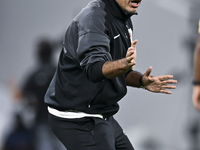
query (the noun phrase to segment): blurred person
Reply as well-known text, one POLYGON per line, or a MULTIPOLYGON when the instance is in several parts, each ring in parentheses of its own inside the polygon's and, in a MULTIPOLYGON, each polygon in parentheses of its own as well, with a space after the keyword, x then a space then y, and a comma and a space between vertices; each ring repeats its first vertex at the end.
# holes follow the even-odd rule
POLYGON ((27 75, 26 79, 21 89, 22 95, 29 103, 33 108, 35 113, 34 127, 35 129, 35 137, 37 148, 38 150, 47 149, 53 149, 53 143, 50 137, 51 133, 49 129, 49 127, 47 123, 47 119, 48 113, 46 109, 46 106, 43 99, 46 91, 50 83, 51 79, 52 78, 56 68, 54 64, 53 63, 53 46, 50 41, 51 40, 43 39, 38 41, 36 48, 36 52, 37 64, 35 69, 32 69, 29 75, 27 75), (48 146, 51 145, 51 147, 48 146))
POLYGON ((123 130, 113 116, 118 112, 119 108, 118 102, 127 94, 127 86, 140 88, 144 87, 146 90, 157 93, 173 94, 167 89, 174 89, 177 87, 169 84, 175 84, 177 81, 173 79, 173 75, 151 76, 152 68, 150 66, 144 74, 132 70, 136 64, 136 45, 138 40, 132 41, 132 33, 133 27, 130 17, 137 14, 138 7, 143 0, 94 0, 87 5, 73 20, 69 26, 64 37, 63 46, 58 63, 58 67, 45 96, 45 102, 48 106, 49 116, 49 122, 53 131, 58 138, 65 146, 67 150, 92 150, 96 149, 115 150, 132 150, 134 149, 128 138, 123 132, 123 130))
POLYGON ((199 27, 198 31, 199 35, 196 46, 194 54, 194 77, 193 86, 194 84, 193 89, 193 94, 192 99, 193 97, 193 103, 196 109, 200 111, 200 19, 199 22, 199 27))
POLYGON ((51 45, 51 42, 45 39, 43 39, 38 41, 36 48, 36 53, 37 63, 38 63, 35 68, 36 69, 31 69, 29 74, 27 76, 22 86, 21 92, 22 96, 26 98, 32 105, 34 107, 36 118, 35 122, 38 124, 47 124, 47 119, 46 117, 48 113, 46 109, 46 106, 43 100, 47 89, 54 74, 56 68, 53 62, 53 45, 51 45))
POLYGON ((53 61, 53 55, 55 47, 53 46, 58 43, 55 43, 46 38, 42 39, 39 39, 36 46, 36 50, 35 55, 37 59, 35 67, 30 69, 30 73, 26 75, 24 80, 23 81, 21 88, 15 87, 13 87, 15 91, 14 96, 16 99, 23 100, 23 104, 22 102, 23 107, 28 107, 29 111, 32 110, 34 116, 32 120, 30 128, 34 129, 35 138, 34 136, 36 146, 36 150, 40 150, 49 149, 47 150, 61 149, 61 147, 63 147, 60 142, 52 133, 52 132, 49 127, 48 122, 47 115, 48 117, 48 112, 46 108, 46 104, 44 102, 44 96, 53 76, 55 72, 56 68, 56 67, 53 61))
POLYGON ((189 59, 189 66, 186 68, 190 69, 187 71, 192 74, 189 74, 189 77, 193 76, 193 83, 189 99, 190 99, 188 106, 189 106, 188 115, 188 119, 187 124, 188 122, 187 130, 188 136, 189 146, 191 150, 195 150, 200 149, 200 141, 199 143, 200 137, 200 118, 199 111, 197 111, 199 106, 198 102, 199 100, 198 84, 197 84, 200 78, 198 76, 198 68, 197 68, 199 64, 198 56, 199 38, 199 26, 200 12, 199 7, 200 9, 200 1, 198 0, 192 0, 190 3, 189 14, 188 21, 190 34, 187 34, 185 43, 188 48, 189 52, 187 56, 189 59), (192 103, 191 101, 192 98, 192 103))
POLYGON ((4 145, 2 150, 35 150, 34 137, 31 129, 27 128, 23 121, 21 116, 20 114, 16 114, 14 120, 15 118, 14 126, 13 130, 10 131, 7 136, 5 140, 4 145))
MULTIPOLYGON (((193 91, 192 98, 194 107, 199 111, 200 111, 200 21, 199 19, 198 38, 196 44, 195 50, 194 53, 194 68, 193 73, 194 77, 193 86, 193 91)), ((200 124, 199 117, 195 120, 194 120, 190 127, 189 133, 190 133, 191 140, 190 141, 192 146, 191 146, 193 150, 199 149, 200 147, 199 141, 200 139, 200 124)))

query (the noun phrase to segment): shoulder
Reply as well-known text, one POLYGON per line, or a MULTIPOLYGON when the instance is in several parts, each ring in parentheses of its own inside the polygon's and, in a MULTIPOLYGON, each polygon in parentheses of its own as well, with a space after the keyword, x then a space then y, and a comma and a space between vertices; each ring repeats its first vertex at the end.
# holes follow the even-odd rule
POLYGON ((73 21, 76 22, 76 23, 79 27, 80 28, 86 32, 98 32, 98 30, 101 31, 105 31, 106 13, 104 9, 105 5, 103 2, 104 1, 95 0, 97 1, 93 1, 90 3, 84 8, 82 10, 74 19, 73 21))

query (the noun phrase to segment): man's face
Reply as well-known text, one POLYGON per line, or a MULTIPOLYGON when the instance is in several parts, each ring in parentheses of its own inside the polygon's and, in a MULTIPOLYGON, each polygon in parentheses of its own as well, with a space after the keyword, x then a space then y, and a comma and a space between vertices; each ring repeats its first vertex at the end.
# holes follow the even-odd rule
POLYGON ((116 0, 117 2, 125 12, 127 14, 131 14, 131 15, 137 12, 139 6, 142 0, 116 0))

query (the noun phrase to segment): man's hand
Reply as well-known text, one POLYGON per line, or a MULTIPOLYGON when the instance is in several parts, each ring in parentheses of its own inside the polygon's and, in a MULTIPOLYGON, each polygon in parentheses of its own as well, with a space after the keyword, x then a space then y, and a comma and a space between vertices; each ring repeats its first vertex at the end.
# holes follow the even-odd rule
POLYGON ((126 60, 128 64, 127 65, 132 67, 130 68, 134 68, 134 67, 136 64, 136 60, 137 54, 136 49, 136 45, 138 41, 139 40, 135 40, 131 43, 131 47, 128 48, 126 56, 126 60))
POLYGON ((130 70, 135 66, 136 62, 135 63, 136 57, 136 45, 138 41, 139 40, 134 40, 131 45, 132 46, 128 48, 126 55, 126 57, 115 61, 109 61, 105 62, 102 68, 102 71, 105 77, 109 79, 111 79, 123 74, 130 70))
POLYGON ((193 103, 196 109, 200 111, 200 85, 194 85, 193 89, 193 93, 192 100, 193 98, 193 103))
POLYGON ((173 84, 177 83, 177 81, 172 79, 174 77, 171 75, 153 76, 150 75, 152 71, 152 67, 149 67, 147 71, 144 74, 142 78, 142 81, 143 85, 145 88, 146 89, 152 92, 159 93, 172 94, 172 92, 167 90, 168 89, 175 89, 176 87, 177 86, 171 85, 168 84, 173 84))

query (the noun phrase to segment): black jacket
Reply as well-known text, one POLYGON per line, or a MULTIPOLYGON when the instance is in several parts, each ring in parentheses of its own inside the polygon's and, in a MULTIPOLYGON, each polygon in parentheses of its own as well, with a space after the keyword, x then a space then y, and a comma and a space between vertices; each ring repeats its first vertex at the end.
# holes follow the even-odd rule
POLYGON ((127 73, 112 79, 106 79, 102 72, 102 66, 107 61, 113 61, 124 58, 126 55, 127 50, 131 45, 130 37, 128 32, 128 28, 132 28, 132 24, 129 16, 124 13, 121 8, 115 0, 94 0, 85 7, 73 20, 66 32, 63 44, 63 48, 60 55, 58 67, 54 77, 45 96, 45 103, 51 107, 61 110, 74 110, 94 114, 101 114, 105 117, 111 116, 117 112, 119 108, 117 102, 122 98, 123 98, 127 91, 125 79, 127 73))

